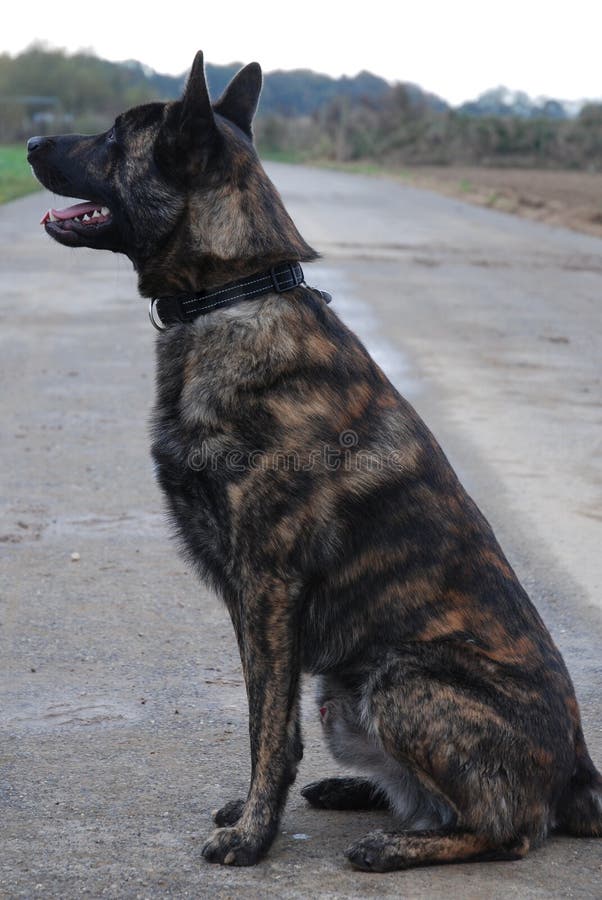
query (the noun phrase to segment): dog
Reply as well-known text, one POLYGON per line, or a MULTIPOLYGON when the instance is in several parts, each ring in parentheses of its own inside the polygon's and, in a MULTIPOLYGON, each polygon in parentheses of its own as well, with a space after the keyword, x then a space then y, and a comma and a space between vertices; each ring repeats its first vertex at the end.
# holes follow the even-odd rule
POLYGON ((363 773, 357 777, 324 778, 301 791, 314 808, 391 810, 396 829, 370 832, 345 852, 359 870, 383 871, 437 863, 522 858, 554 829, 575 835, 602 835, 602 780, 588 755, 572 683, 559 651, 504 555, 487 521, 466 493, 432 434, 326 302, 329 297, 305 284, 300 265, 318 257, 298 231, 258 160, 252 139, 252 123, 261 90, 261 70, 255 62, 242 69, 212 106, 199 52, 180 101, 149 103, 121 114, 107 133, 31 138, 27 158, 43 186, 59 194, 89 199, 65 210, 50 210, 42 220, 47 233, 60 244, 110 250, 127 255, 137 271, 140 294, 151 299, 151 320, 159 328, 152 454, 180 544, 197 571, 224 599, 235 629, 248 696, 252 774, 247 798, 229 802, 215 814, 216 829, 201 851, 208 862, 253 865, 269 850, 303 751, 299 719, 300 674, 304 671, 319 677, 318 707, 326 740, 335 758, 363 773))

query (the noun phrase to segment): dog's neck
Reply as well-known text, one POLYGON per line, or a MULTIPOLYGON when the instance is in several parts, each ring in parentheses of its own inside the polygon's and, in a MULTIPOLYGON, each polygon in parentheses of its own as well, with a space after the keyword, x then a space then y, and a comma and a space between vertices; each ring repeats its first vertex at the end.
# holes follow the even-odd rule
POLYGON ((209 290, 286 262, 308 262, 318 258, 316 251, 305 242, 288 214, 276 190, 263 171, 261 179, 248 179, 244 189, 231 184, 212 191, 199 198, 193 197, 183 211, 179 224, 160 248, 153 248, 146 258, 134 262, 137 271, 139 291, 144 297, 166 297, 209 290))
POLYGON ((254 258, 236 259, 226 259, 208 256, 198 260, 183 260, 171 270, 163 271, 154 267, 138 271, 138 287, 141 295, 148 298, 165 297, 178 297, 185 294, 194 295, 213 290, 235 281, 252 276, 256 273, 268 271, 282 263, 299 261, 304 262, 317 258, 317 254, 302 253, 299 248, 292 248, 288 251, 278 251, 254 258))

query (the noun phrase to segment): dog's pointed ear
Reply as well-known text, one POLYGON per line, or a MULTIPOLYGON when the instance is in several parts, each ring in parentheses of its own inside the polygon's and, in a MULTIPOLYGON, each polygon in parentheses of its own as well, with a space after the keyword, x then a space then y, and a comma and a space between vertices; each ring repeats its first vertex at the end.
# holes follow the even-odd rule
POLYGON ((192 136, 198 137, 211 134, 216 128, 204 70, 203 52, 199 51, 195 56, 187 83, 183 94, 180 119, 180 126, 183 132, 187 132, 192 136))
POLYGON ((181 101, 166 104, 166 113, 155 143, 154 152, 155 161, 161 170, 173 177, 185 173, 187 177, 205 164, 208 154, 215 145, 219 134, 209 95, 204 70, 203 55, 201 51, 196 54, 181 101))
POLYGON ((244 67, 235 75, 214 107, 214 111, 232 122, 250 137, 252 137, 252 122, 257 106, 262 86, 262 75, 261 68, 258 63, 254 62, 244 67))

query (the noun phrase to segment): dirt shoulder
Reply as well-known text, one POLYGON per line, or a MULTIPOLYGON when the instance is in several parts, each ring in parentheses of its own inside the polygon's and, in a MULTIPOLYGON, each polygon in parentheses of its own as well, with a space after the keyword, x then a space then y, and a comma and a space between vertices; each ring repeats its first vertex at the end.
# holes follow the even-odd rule
POLYGON ((406 168, 402 173, 386 172, 407 184, 436 191, 471 203, 553 225, 561 226, 602 238, 602 174, 598 173, 551 170, 537 170, 471 167, 425 167, 406 168))

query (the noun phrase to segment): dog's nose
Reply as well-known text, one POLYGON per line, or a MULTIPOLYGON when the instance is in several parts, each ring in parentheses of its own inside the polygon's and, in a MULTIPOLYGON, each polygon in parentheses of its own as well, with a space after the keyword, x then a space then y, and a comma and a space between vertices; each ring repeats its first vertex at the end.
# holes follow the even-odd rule
POLYGON ((39 152, 42 147, 49 142, 49 139, 42 136, 34 136, 27 141, 27 154, 29 159, 35 154, 39 152))

